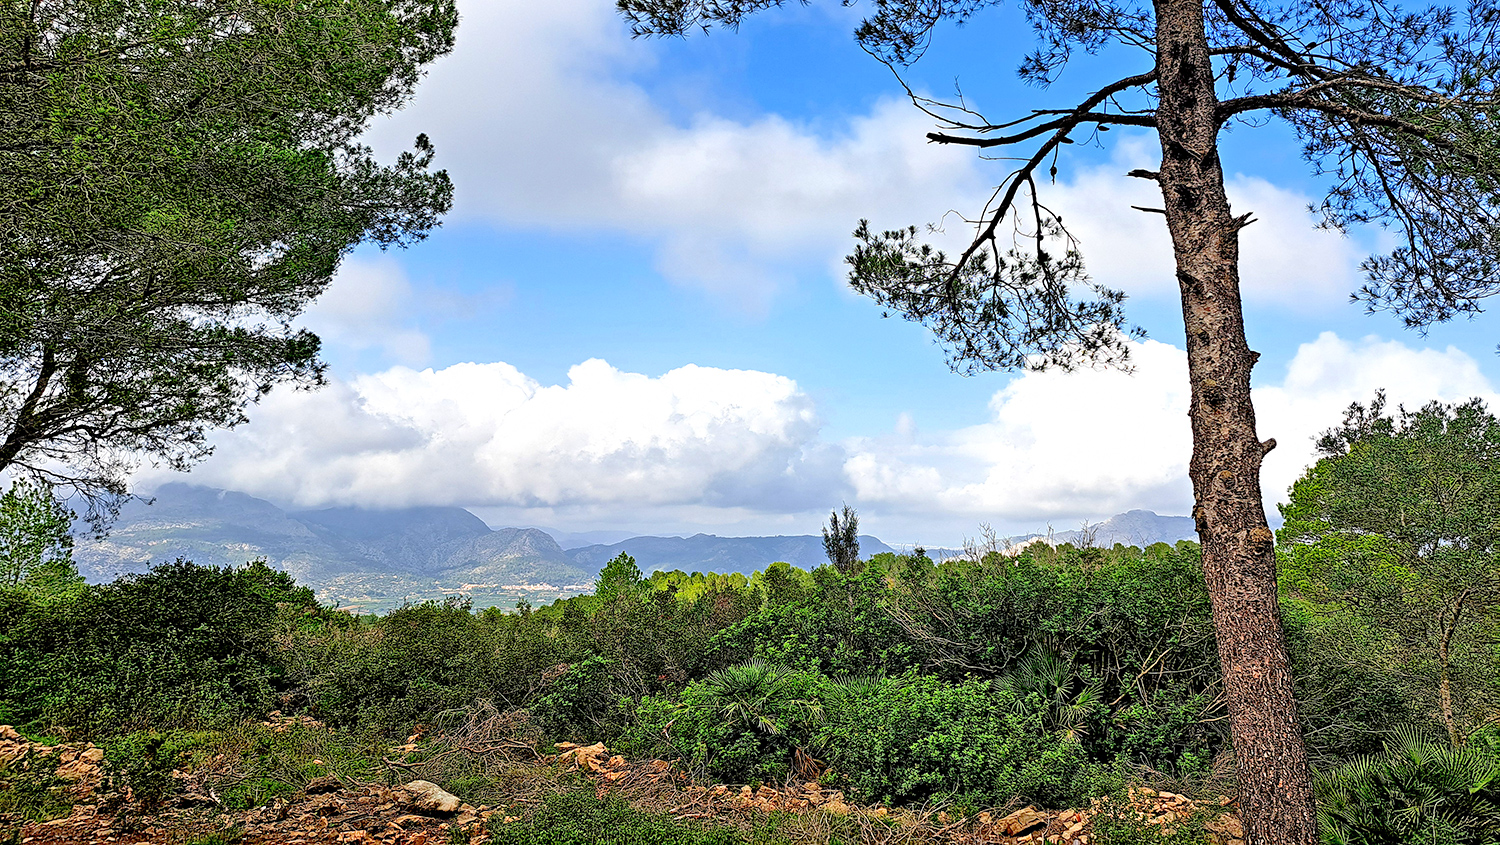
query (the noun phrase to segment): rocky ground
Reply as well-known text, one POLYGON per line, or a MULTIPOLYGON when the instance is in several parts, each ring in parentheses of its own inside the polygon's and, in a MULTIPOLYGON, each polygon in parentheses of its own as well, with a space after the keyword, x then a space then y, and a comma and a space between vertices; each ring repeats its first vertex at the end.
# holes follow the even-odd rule
MULTIPOLYGON (((147 814, 132 808, 131 797, 106 790, 102 749, 84 744, 45 747, 27 740, 8 727, 0 725, 0 762, 10 763, 37 754, 55 755, 57 774, 71 784, 73 811, 64 817, 19 826, 20 845, 182 845, 189 842, 255 845, 312 845, 316 843, 367 845, 446 845, 457 841, 480 845, 488 841, 487 825, 521 821, 528 798, 502 807, 472 806, 425 780, 413 780, 395 788, 319 777, 299 792, 254 809, 231 812, 219 805, 213 791, 184 773, 175 773, 182 782, 172 805, 147 814)), ((1008 845, 1089 845, 1101 817, 1127 818, 1167 833, 1194 819, 1206 825, 1209 841, 1217 845, 1244 845, 1242 828, 1229 798, 1197 803, 1181 795, 1139 787, 1131 789, 1124 802, 1095 801, 1090 807, 1051 811, 1030 807, 958 818, 936 809, 907 810, 856 804, 814 782, 794 782, 780 788, 691 784, 666 760, 629 761, 599 745, 562 744, 554 755, 537 755, 532 765, 588 778, 600 792, 614 791, 641 807, 679 819, 694 819, 742 827, 774 811, 858 826, 866 842, 917 842, 1008 845)), ((0 816, 0 835, 17 828, 0 816)))

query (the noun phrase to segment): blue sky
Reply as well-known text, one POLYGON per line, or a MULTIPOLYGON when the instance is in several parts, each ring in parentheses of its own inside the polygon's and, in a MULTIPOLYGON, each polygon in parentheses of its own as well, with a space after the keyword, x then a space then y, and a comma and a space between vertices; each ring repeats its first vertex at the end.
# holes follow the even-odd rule
MULTIPOLYGON (((389 156, 426 131, 457 184, 457 205, 440 232, 405 252, 358 251, 305 321, 324 336, 334 381, 321 393, 273 392, 190 478, 301 506, 455 504, 502 523, 666 533, 815 533, 830 508, 846 502, 860 509, 866 529, 891 542, 954 544, 984 521, 1003 531, 1070 528, 1134 506, 1185 514, 1190 508, 1180 319, 1161 219, 1128 208, 1151 203, 1151 186, 1122 174, 1157 159, 1152 136, 1119 130, 1068 149, 1048 198, 1064 211, 1095 277, 1130 293, 1129 316, 1150 332, 1135 373, 953 375, 921 327, 890 318, 846 288, 839 265, 861 216, 884 228, 947 219, 950 239, 963 234, 946 211, 975 211, 1005 166, 921 140, 932 123, 902 98, 894 78, 851 39, 862 10, 825 3, 766 12, 741 29, 682 40, 631 40, 608 0, 463 2, 457 51, 436 65, 408 109, 371 127, 370 142, 389 156)), ((1319 233, 1303 209, 1323 190, 1286 126, 1238 127, 1223 140, 1232 201, 1261 220, 1245 231, 1245 284, 1263 435, 1279 439, 1263 481, 1273 503, 1311 457, 1310 436, 1336 422, 1340 408, 1384 386, 1398 402, 1493 396, 1497 365, 1492 318, 1434 328, 1425 338, 1346 302, 1361 258, 1384 241, 1380 232, 1319 233)), ((1000 10, 964 28, 945 27, 907 81, 931 96, 963 95, 992 118, 1062 103, 1143 66, 1145 57, 1117 51, 1080 59, 1052 90, 1023 86, 1013 71, 1032 36, 1015 10, 1000 10)), ((168 477, 147 469, 143 489, 168 477)))

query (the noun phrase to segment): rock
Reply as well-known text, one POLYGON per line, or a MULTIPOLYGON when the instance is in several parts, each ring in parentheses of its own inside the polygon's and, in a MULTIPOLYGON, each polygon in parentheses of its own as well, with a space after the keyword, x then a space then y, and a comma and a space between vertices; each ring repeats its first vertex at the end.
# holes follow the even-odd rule
POLYGON ((404 827, 411 824, 421 825, 427 822, 427 817, 411 814, 406 814, 396 818, 391 823, 398 827, 404 827))
POLYGON ((409 795, 406 806, 418 812, 441 815, 449 815, 455 812, 463 802, 457 797, 443 790, 435 784, 422 780, 406 783, 401 789, 409 795))
POLYGON ((1032 807, 1026 807, 1010 814, 1001 819, 997 823, 1006 835, 1017 836, 1028 833, 1046 826, 1049 820, 1049 815, 1032 807))
POLYGON ((305 785, 303 792, 308 795, 314 795, 335 792, 341 789, 342 785, 338 779, 330 776, 314 778, 305 785))

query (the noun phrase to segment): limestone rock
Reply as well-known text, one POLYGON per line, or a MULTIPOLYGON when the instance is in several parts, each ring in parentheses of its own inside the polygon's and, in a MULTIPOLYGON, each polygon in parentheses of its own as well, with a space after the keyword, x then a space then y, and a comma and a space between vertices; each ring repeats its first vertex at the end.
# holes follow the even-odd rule
POLYGON ((1034 807, 1027 807, 1016 811, 1000 819, 997 824, 1006 835, 1017 836, 1025 834, 1046 826, 1051 818, 1048 814, 1040 811, 1034 807))
POLYGON ((425 780, 418 780, 407 783, 400 789, 407 794, 406 806, 418 812, 441 815, 450 815, 456 811, 463 802, 457 797, 445 791, 435 784, 425 780))

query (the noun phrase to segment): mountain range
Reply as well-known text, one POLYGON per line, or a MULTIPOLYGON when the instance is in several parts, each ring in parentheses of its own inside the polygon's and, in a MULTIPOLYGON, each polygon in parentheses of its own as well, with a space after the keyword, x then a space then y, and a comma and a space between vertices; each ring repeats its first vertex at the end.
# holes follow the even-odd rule
MULTIPOLYGON (((700 534, 689 537, 636 536, 609 543, 592 543, 565 549, 549 532, 530 527, 493 529, 467 510, 455 507, 419 507, 381 511, 348 507, 317 510, 287 510, 244 493, 176 483, 161 486, 151 500, 128 502, 103 540, 80 534, 73 554, 81 573, 91 582, 102 582, 180 557, 204 564, 230 566, 261 557, 316 590, 321 601, 368 610, 386 610, 402 603, 457 594, 469 596, 477 606, 509 606, 522 599, 535 604, 587 590, 604 564, 622 552, 634 556, 643 571, 671 570, 750 573, 778 560, 809 569, 826 561, 821 536, 728 537, 700 534)), ((1161 517, 1148 511, 1131 511, 1092 528, 1098 546, 1118 542, 1140 545, 1193 537, 1191 518, 1161 517)), ((861 554, 865 556, 894 550, 873 536, 860 536, 861 554)), ((562 535, 571 542, 618 537, 618 532, 562 535)), ((1078 541, 1070 531, 1052 536, 1054 542, 1078 541)))

